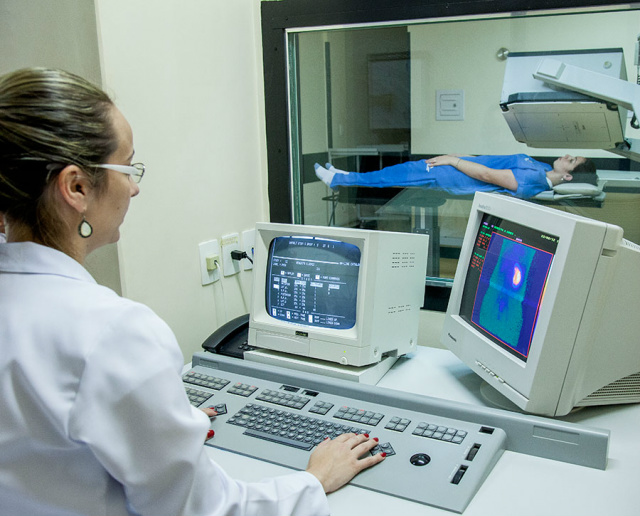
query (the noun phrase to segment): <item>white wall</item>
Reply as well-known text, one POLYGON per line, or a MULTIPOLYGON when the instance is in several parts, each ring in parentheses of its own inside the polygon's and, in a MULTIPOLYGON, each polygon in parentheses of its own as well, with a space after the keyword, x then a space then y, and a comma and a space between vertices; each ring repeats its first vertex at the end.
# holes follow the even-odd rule
POLYGON ((0 74, 26 67, 39 66, 62 68, 81 75, 94 82, 100 82, 100 71, 98 57, 98 48, 93 0, 57 0, 53 2, 49 0, 0 0, 0 74))
POLYGON ((198 243, 234 232, 241 232, 268 218, 264 113, 259 0, 157 0, 152 3, 128 0, 96 0, 96 6, 104 85, 133 127, 136 158, 148 165, 139 196, 133 200, 122 230, 118 247, 124 295, 149 306, 171 326, 188 360, 209 334, 226 320, 249 311, 251 272, 242 272, 205 287, 200 284, 198 243))
MULTIPOLYGON (((57 0, 53 2, 49 0, 0 0, 0 75, 20 68, 38 66, 64 69, 82 76, 99 85, 101 78, 94 5, 93 0, 57 0)), ((120 293, 120 279, 116 245, 107 245, 90 255, 85 264, 89 271, 99 283, 108 286, 120 293)))

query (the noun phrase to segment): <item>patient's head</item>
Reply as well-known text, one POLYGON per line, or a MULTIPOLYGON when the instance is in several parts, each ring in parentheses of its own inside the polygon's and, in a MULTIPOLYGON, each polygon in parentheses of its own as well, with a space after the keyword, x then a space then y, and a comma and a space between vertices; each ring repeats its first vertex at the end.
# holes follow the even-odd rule
POLYGON ((577 157, 569 155, 565 155, 558 158, 554 161, 552 170, 547 175, 555 185, 563 182, 584 183, 592 184, 597 186, 597 177, 595 164, 591 159, 579 156, 577 157))
POLYGON ((571 173, 570 173, 572 177, 571 182, 576 183, 586 183, 598 186, 597 185, 598 178, 597 176, 595 163, 590 159, 584 157, 584 161, 582 161, 575 167, 571 173))

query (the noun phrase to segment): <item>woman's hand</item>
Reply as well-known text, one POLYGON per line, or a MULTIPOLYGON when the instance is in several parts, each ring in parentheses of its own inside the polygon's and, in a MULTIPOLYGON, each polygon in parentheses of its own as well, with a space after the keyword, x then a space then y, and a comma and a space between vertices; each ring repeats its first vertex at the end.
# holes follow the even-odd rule
POLYGON ((218 415, 217 411, 214 408, 210 407, 202 407, 201 409, 209 418, 213 418, 218 415))
POLYGON ((368 453, 378 444, 378 440, 369 438, 368 434, 358 434, 348 433, 339 436, 332 440, 327 439, 319 444, 311 456, 306 471, 317 477, 323 486, 326 493, 333 492, 347 483, 356 475, 363 470, 375 465, 384 460, 386 454, 380 453, 372 456, 368 453))
MULTIPOLYGON (((201 410, 211 419, 215 418, 218 414, 216 410, 211 407, 202 407, 201 410)), ((209 440, 214 437, 215 433, 214 429, 210 429, 207 433, 205 438, 205 442, 209 440)))

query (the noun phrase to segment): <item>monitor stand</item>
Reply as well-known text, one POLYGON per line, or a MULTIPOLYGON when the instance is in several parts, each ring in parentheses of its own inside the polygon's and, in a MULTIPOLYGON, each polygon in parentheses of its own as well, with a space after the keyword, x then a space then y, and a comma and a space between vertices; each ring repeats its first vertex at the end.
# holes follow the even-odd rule
POLYGON ((257 349, 244 353, 244 359, 270 365, 274 365, 299 371, 318 374, 323 376, 347 380, 369 385, 375 385, 393 365, 399 357, 395 356, 384 356, 380 362, 360 367, 340 365, 336 363, 264 349, 257 349))
POLYGON ((490 385, 485 380, 481 380, 480 389, 480 393, 482 397, 488 405, 493 407, 521 413, 527 413, 521 409, 510 400, 490 385))

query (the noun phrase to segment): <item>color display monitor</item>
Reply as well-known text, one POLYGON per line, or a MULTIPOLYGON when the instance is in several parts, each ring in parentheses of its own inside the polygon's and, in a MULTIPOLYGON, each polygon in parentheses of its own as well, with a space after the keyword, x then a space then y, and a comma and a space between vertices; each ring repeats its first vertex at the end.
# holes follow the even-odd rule
POLYGON ((617 226, 510 196, 479 192, 475 194, 455 276, 440 341, 470 368, 507 399, 492 398, 489 402, 503 408, 509 400, 520 410, 547 416, 564 416, 576 407, 640 402, 640 316, 640 246, 623 238, 623 230, 617 226))
POLYGON ((485 214, 477 234, 465 283, 460 310, 460 316, 493 341, 523 361, 527 360, 547 282, 558 242, 558 236, 546 234, 504 219, 485 214))

